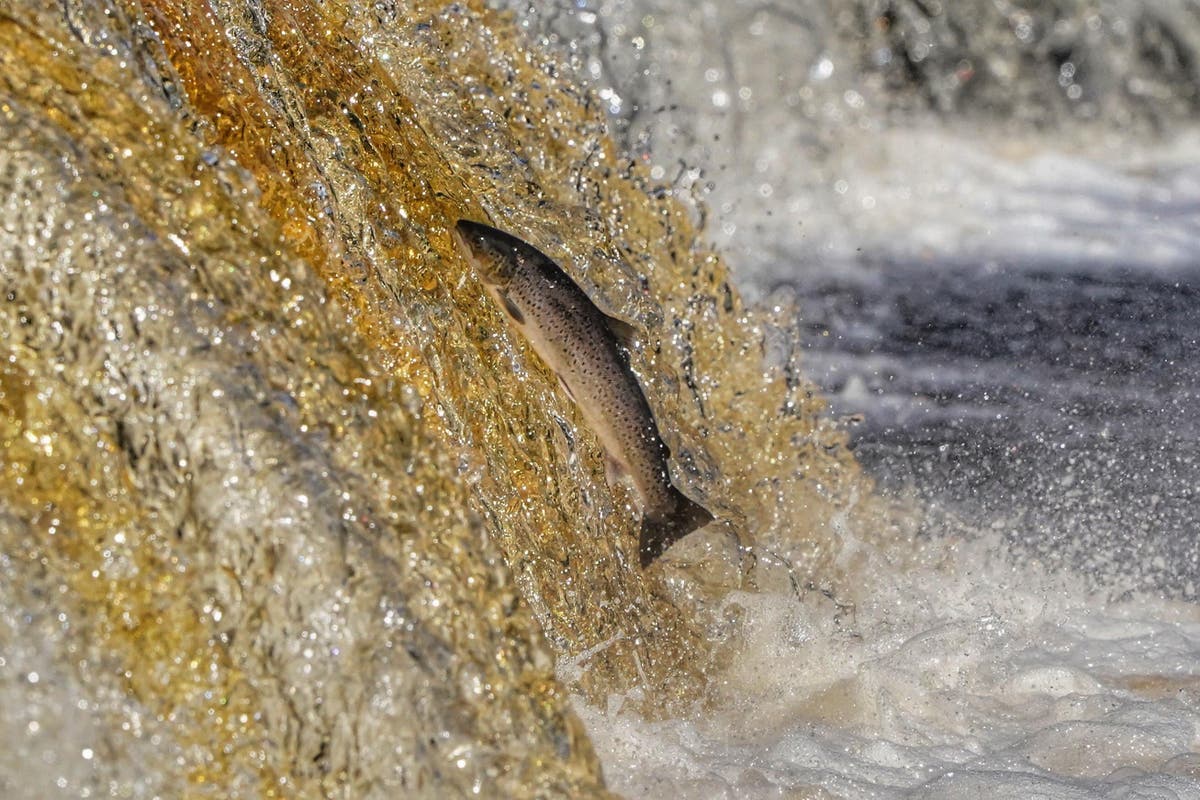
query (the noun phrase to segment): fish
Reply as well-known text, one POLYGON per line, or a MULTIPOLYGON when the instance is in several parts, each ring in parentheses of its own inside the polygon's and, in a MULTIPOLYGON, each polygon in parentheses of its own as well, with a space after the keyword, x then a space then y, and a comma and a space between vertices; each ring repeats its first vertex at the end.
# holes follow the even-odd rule
POLYGON ((462 219, 455 224, 453 235, 457 245, 493 299, 543 362, 552 370, 604 450, 609 477, 628 476, 641 500, 643 517, 639 537, 639 562, 645 569, 678 540, 713 521, 713 514, 678 490, 671 481, 668 465, 670 455, 645 395, 631 367, 628 352, 637 339, 634 327, 601 311, 563 269, 541 251, 519 238, 483 223, 462 219))

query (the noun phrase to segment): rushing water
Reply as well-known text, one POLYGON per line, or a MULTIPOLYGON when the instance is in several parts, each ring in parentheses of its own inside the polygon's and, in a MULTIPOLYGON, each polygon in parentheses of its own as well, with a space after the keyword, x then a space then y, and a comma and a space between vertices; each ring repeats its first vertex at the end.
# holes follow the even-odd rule
POLYGON ((0 388, 0 791, 7 797, 567 797, 1070 798, 1200 798, 1200 621, 1196 597, 1197 272, 1196 11, 1188 2, 924 3, 523 3, 508 17, 475 2, 9 2, 0 6, 0 176, 4 190, 0 388), (723 519, 644 573, 632 557, 638 520, 628 486, 608 486, 597 446, 548 372, 506 325, 449 243, 457 217, 489 218, 551 252, 609 312, 635 323, 648 343, 633 359, 674 455, 675 480, 723 519), (812 378, 833 396, 827 415, 812 378))
POLYGON ((108 2, 53 4, 8 2, 0 10, 0 178, 3 182, 0 530, 0 790, 7 796, 605 796, 600 766, 567 692, 664 718, 716 697, 718 673, 737 647, 741 614, 724 599, 754 580, 734 541, 767 545, 805 582, 830 590, 845 577, 834 565, 847 524, 882 534, 904 522, 869 493, 839 431, 797 368, 793 319, 744 305, 719 258, 704 250, 688 208, 608 138, 604 111, 550 54, 534 49, 510 20, 476 3, 108 2), (674 456, 675 480, 723 519, 654 569, 642 570, 635 555, 638 518, 629 486, 607 484, 597 444, 547 370, 507 325, 449 239, 457 218, 488 219, 550 252, 608 312, 630 320, 648 344, 632 356, 674 456))
POLYGON ((1200 146, 1194 77, 1200 17, 1192 4, 877 4, 607 2, 575 12, 527 13, 524 19, 552 45, 573 41, 576 66, 597 84, 631 147, 645 146, 659 173, 712 204, 709 231, 721 243, 743 285, 768 305, 796 306, 807 346, 804 369, 831 394, 835 414, 854 415, 855 453, 883 488, 913 502, 922 521, 923 562, 896 572, 863 568, 867 587, 850 615, 815 611, 785 591, 733 598, 747 611, 749 633, 716 710, 655 724, 610 708, 581 707, 613 787, 635 797, 833 797, 1200 798, 1200 536, 1200 367, 1200 146))

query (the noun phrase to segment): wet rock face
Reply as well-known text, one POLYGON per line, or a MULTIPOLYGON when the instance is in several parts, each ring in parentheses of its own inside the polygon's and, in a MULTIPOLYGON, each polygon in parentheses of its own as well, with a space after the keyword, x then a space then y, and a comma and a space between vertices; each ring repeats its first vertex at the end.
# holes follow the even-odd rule
POLYGON ((860 3, 856 27, 865 34, 862 67, 883 76, 890 91, 909 92, 940 111, 962 110, 989 117, 1011 117, 1049 125, 1063 118, 1102 119, 1106 125, 1162 125, 1191 116, 1200 105, 1200 94, 1196 92, 1197 55, 1200 50, 1200 21, 1186 2, 1148 4, 1118 0, 1096 3, 1067 0, 1032 4, 919 2, 912 0, 860 3))

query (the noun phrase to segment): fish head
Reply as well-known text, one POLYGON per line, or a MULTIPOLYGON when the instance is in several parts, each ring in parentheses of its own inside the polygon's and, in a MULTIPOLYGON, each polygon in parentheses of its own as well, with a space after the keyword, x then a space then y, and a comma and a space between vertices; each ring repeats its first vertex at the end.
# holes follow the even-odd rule
POLYGON ((528 246, 507 234, 484 224, 462 219, 456 223, 453 235, 460 250, 481 279, 490 286, 505 288, 510 284, 527 256, 523 251, 528 246))

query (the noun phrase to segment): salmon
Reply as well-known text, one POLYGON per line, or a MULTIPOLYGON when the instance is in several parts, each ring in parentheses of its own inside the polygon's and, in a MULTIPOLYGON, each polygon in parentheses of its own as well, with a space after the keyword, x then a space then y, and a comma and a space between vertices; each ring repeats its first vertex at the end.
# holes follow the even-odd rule
POLYGON ((634 340, 632 327, 603 313, 561 267, 533 246, 505 232, 477 222, 459 220, 453 232, 458 245, 494 300, 555 375, 604 450, 610 469, 628 476, 640 497, 643 517, 639 545, 639 561, 646 568, 677 540, 714 520, 707 510, 684 495, 672 484, 668 466, 669 452, 642 389, 630 365, 627 349, 634 340))

